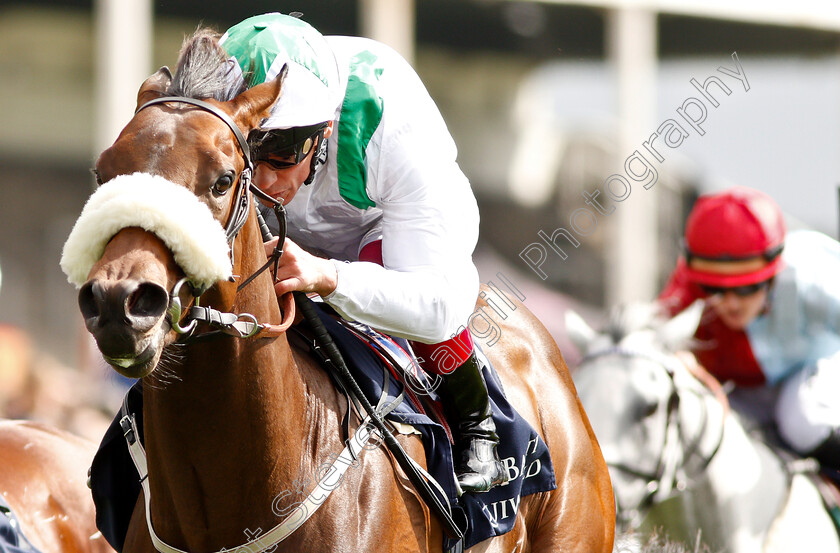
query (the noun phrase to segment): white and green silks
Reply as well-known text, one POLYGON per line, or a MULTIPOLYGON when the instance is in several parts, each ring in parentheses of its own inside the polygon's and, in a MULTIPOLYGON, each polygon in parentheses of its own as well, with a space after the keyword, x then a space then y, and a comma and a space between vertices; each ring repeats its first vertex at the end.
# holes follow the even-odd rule
MULTIPOLYGON (((302 186, 287 207, 289 237, 302 246, 332 258, 338 270, 338 289, 324 299, 345 316, 395 335, 432 344, 451 338, 473 313, 480 280, 471 256, 478 238, 478 210, 469 182, 456 163, 457 149, 439 112, 413 68, 391 48, 366 38, 325 36, 328 55, 311 28, 295 19, 275 13, 243 21, 226 33, 224 45, 246 71, 254 59, 267 79, 279 70, 277 55, 250 52, 243 54, 244 45, 273 52, 281 49, 304 64, 293 63, 316 80, 325 79, 333 92, 333 77, 337 75, 341 93, 333 108, 334 131, 328 142, 328 154, 310 186, 302 186), (360 250, 365 244, 382 239, 384 268, 374 264, 357 262, 360 250), (257 39, 253 36, 285 31, 308 41, 305 46, 290 46, 286 38, 257 39)), ((265 125, 293 126, 314 123, 310 121, 276 123, 286 106, 282 102, 297 98, 291 68, 283 96, 265 125)))

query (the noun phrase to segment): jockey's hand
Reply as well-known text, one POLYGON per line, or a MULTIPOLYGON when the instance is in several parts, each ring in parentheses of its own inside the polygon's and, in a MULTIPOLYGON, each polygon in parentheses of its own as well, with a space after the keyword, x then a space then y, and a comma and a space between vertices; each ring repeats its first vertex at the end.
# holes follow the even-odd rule
MULTIPOLYGON (((287 238, 284 243, 283 254, 280 259, 275 278, 275 290, 278 297, 290 291, 314 292, 323 297, 328 295, 334 291, 337 285, 337 270, 330 260, 314 256, 287 238)), ((278 236, 264 243, 267 255, 271 255, 278 241, 278 236)))

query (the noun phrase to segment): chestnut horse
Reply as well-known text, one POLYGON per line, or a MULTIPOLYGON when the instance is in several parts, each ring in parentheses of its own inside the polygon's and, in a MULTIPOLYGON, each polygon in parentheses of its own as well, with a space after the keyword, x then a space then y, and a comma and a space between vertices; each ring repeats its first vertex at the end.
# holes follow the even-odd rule
MULTIPOLYGON (((90 261, 67 260, 81 274, 79 303, 87 326, 103 354, 121 375, 143 379, 145 449, 148 461, 151 517, 147 523, 143 495, 138 499, 125 544, 126 553, 155 551, 149 529, 174 548, 201 553, 235 548, 278 524, 277 499, 303 482, 316 482, 322 459, 343 449, 341 425, 347 404, 326 373, 309 354, 291 345, 284 332, 268 332, 245 338, 224 337, 181 344, 168 310, 178 292, 170 293, 185 276, 195 285, 193 250, 180 240, 202 243, 203 237, 155 233, 130 224, 101 238, 102 246, 90 261)), ((522 497, 517 522, 511 532, 471 547, 473 552, 608 552, 613 548, 614 504, 608 471, 561 354, 546 329, 520 304, 502 326, 502 338, 486 352, 498 370, 509 400, 547 442, 558 480, 556 490, 522 497)), ((95 169, 104 190, 112 179, 164 179, 190 192, 191 203, 165 206, 176 210, 198 203, 210 210, 218 228, 228 227, 243 189, 242 172, 250 163, 232 124, 245 136, 259 125, 281 93, 282 76, 229 98, 189 87, 191 82, 208 82, 225 60, 215 38, 197 34, 183 49, 174 78, 165 67, 145 81, 138 93, 138 111, 112 146, 101 154, 95 169), (174 95, 199 97, 231 119, 177 99, 139 108, 149 101, 174 95), (201 60, 215 58, 215 68, 200 76, 201 60)), ((277 547, 282 551, 442 551, 442 528, 384 447, 366 451, 317 512, 277 547)), ((294 315, 291 302, 278 302, 267 271, 238 292, 237 286, 267 262, 254 207, 250 202, 246 221, 232 240, 230 279, 218 274, 201 286, 200 304, 227 313, 251 314, 243 319, 285 327, 294 315)), ((398 440, 410 456, 425 466, 424 447, 416 435, 399 435, 398 440)), ((158 200, 171 203, 174 194, 158 200)), ((242 549, 265 550, 253 544, 242 549)))
MULTIPOLYGON (((20 525, 20 529, 33 547, 45 553, 106 553, 113 550, 95 527, 94 505, 86 483, 88 470, 95 451, 95 444, 64 431, 39 423, 15 420, 2 420, 0 424, 0 492, 20 525)), ((21 549, 27 549, 24 542, 21 549)))

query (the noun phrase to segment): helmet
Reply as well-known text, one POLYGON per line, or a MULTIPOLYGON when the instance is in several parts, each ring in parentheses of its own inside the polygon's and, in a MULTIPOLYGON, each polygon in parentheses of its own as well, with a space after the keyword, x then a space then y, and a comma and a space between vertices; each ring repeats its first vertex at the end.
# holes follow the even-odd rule
POLYGON ((702 196, 698 199, 687 220, 685 231, 685 253, 689 278, 697 284, 725 287, 735 287, 759 283, 776 275, 784 266, 781 257, 786 231, 786 227, 781 209, 771 197, 757 190, 745 187, 734 187, 726 191, 702 196), (735 264, 733 271, 720 272, 701 270, 691 266, 692 259, 722 262, 736 262, 756 259, 763 258, 766 263, 757 268, 753 266, 741 272, 735 264))
POLYGON ((283 129, 308 126, 333 120, 343 97, 338 66, 334 53, 323 36, 313 27, 297 18, 279 13, 270 13, 249 18, 228 29, 219 41, 234 62, 233 88, 246 83, 249 87, 274 79, 286 64, 289 68, 281 96, 272 109, 271 114, 261 125, 262 130, 283 129))

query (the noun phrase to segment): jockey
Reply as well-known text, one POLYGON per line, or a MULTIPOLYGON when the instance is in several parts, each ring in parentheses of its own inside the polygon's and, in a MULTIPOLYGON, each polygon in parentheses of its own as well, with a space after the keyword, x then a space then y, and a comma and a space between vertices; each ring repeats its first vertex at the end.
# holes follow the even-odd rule
POLYGON ((496 450, 498 444, 487 389, 466 323, 476 304, 479 281, 471 256, 477 241, 479 213, 468 181, 456 162, 456 147, 435 104, 409 64, 389 47, 366 38, 325 36, 296 17, 274 13, 251 17, 227 30, 220 43, 234 61, 230 79, 234 90, 273 80, 285 65, 288 69, 281 96, 259 130, 251 133, 252 156, 256 167, 253 183, 286 206, 289 233, 277 273, 276 294, 297 290, 316 293, 344 317, 409 340, 425 370, 443 376, 441 396, 458 426, 455 460, 459 484, 464 491, 483 492, 508 480, 496 450))
POLYGON ((780 207, 766 194, 746 187, 736 187, 723 192, 700 197, 688 217, 685 230, 685 250, 659 299, 668 311, 675 314, 698 298, 706 298, 706 310, 695 335, 697 360, 721 381, 732 381, 737 387, 731 395, 733 407, 761 423, 774 423, 784 441, 798 453, 818 459, 826 467, 840 469, 840 379, 840 243, 815 231, 796 231, 788 234, 780 207))

